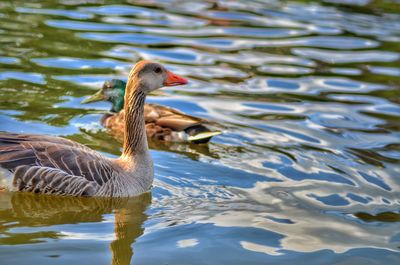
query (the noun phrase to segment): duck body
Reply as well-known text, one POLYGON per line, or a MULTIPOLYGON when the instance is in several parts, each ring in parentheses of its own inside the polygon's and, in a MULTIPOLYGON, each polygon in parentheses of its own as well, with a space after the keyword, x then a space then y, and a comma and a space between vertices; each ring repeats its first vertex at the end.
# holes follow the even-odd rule
MULTIPOLYGON (((210 131, 207 127, 203 125, 206 121, 199 118, 189 116, 175 109, 155 104, 145 104, 144 109, 145 123, 146 133, 148 138, 168 142, 192 142, 197 144, 209 142, 213 136, 220 134, 220 131, 210 131)), ((119 139, 123 139, 123 131, 125 119, 125 111, 122 110, 116 113, 112 113, 112 112, 104 114, 101 120, 101 124, 110 131, 110 133, 119 139)))
MULTIPOLYGON (((178 110, 168 107, 156 104, 144 104, 144 112, 146 133, 148 138, 162 141, 173 142, 207 143, 212 137, 221 133, 220 131, 208 129, 211 124, 209 121, 186 114, 178 110)), ((114 79, 105 82, 102 89, 82 103, 87 103, 96 101, 105 100, 112 103, 111 111, 103 116, 101 120, 102 125, 110 131, 116 138, 121 139, 123 135, 123 128, 125 112, 122 108, 124 101, 122 96, 125 91, 126 84, 123 80, 114 79)))
POLYGON ((0 132, 0 173, 8 172, 10 176, 9 189, 14 190, 45 194, 69 195, 74 196, 91 196, 122 197, 135 196, 150 189, 153 179, 153 163, 148 149, 144 117, 144 104, 146 95, 152 91, 163 86, 168 86, 186 84, 186 79, 175 75, 159 64, 146 61, 141 61, 132 68, 128 81, 125 97, 124 110, 125 114, 123 154, 118 158, 113 159, 103 156, 97 152, 81 144, 59 137, 29 134, 19 134, 0 132))

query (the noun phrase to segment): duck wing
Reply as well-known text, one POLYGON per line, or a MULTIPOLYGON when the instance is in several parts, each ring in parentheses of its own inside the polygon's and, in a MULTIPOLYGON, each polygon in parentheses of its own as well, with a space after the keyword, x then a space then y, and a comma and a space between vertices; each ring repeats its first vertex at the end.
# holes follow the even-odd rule
POLYGON ((47 136, 24 134, 20 134, 0 133, 0 167, 7 169, 14 173, 13 186, 19 190, 29 191, 39 193, 53 193, 67 195, 92 195, 97 189, 103 185, 110 179, 115 168, 111 160, 90 149, 85 146, 63 138, 47 136))
MULTIPOLYGON (((155 104, 145 104, 144 111, 146 126, 146 131, 148 138, 151 138, 166 141, 188 141, 195 143, 207 143, 213 136, 221 134, 221 132, 217 130, 212 130, 208 127, 213 125, 213 123, 207 120, 188 115, 175 109, 155 104), (186 134, 178 134, 174 132, 183 132, 186 134)), ((116 113, 107 113, 102 117, 101 124, 105 127, 110 130, 111 134, 119 140, 123 140, 124 133, 125 115, 124 109, 116 113)))
POLYGON ((154 123, 159 126, 164 127, 170 128, 174 131, 182 131, 190 127, 203 123, 208 123, 206 120, 185 114, 184 113, 172 108, 159 105, 155 104, 146 104, 144 110, 146 123, 154 123))
MULTIPOLYGON (((203 123, 208 123, 208 121, 193 116, 187 115, 180 111, 175 109, 155 104, 145 104, 144 111, 145 120, 146 124, 151 123, 162 127, 169 128, 174 131, 182 131, 190 127, 203 123)), ((125 119, 125 113, 122 109, 119 113, 109 113, 104 115, 101 122, 103 126, 112 130, 113 131, 123 131, 124 127, 125 119)))

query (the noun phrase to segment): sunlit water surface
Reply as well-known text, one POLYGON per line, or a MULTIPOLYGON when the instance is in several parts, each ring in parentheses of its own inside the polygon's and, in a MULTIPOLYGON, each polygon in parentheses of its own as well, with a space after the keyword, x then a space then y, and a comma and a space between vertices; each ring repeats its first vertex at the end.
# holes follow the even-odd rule
POLYGON ((152 191, 137 198, 120 200, 64 198, 0 192, 0 264, 194 264, 400 264, 400 7, 397 1, 164 1, 107 1, 60 0, 56 1, 0 1, 0 130, 6 131, 60 135, 85 144, 109 156, 119 155, 122 146, 98 125, 102 113, 111 107, 107 102, 81 106, 80 101, 100 87, 103 81, 115 77, 125 79, 131 66, 141 58, 160 61, 176 72, 191 79, 188 86, 164 89, 149 97, 147 101, 168 105, 188 113, 218 121, 224 133, 205 146, 151 143, 156 175, 152 191))

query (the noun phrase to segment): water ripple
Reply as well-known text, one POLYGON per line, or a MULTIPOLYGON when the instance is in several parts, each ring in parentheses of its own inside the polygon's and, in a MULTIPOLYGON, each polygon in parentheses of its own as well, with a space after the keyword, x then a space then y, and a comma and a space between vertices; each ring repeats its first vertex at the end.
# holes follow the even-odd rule
POLYGON ((399 53, 380 51, 350 51, 342 52, 313 49, 297 48, 293 49, 293 53, 300 56, 321 61, 332 64, 354 63, 365 62, 391 62, 396 61, 400 59, 400 55, 399 53))
POLYGON ((399 235, 400 175, 400 97, 399 93, 400 59, 400 8, 392 1, 335 0, 317 1, 225 1, 144 1, 130 0, 125 3, 105 4, 99 0, 67 0, 30 2, 16 1, 0 3, 0 131, 5 131, 61 135, 85 144, 111 157, 119 156, 122 144, 105 132, 99 124, 102 114, 111 108, 108 102, 81 106, 80 101, 102 86, 104 81, 114 78, 126 80, 131 66, 140 59, 159 60, 170 70, 188 77, 190 83, 184 87, 164 88, 148 96, 147 101, 172 107, 189 114, 213 120, 210 125, 223 132, 206 145, 191 145, 150 141, 151 154, 155 162, 155 182, 151 193, 129 201, 111 201, 32 197, 27 194, 0 192, 0 221, 3 225, 0 235, 0 255, 3 263, 40 263, 45 258, 71 257, 67 261, 104 263, 105 256, 117 264, 203 263, 205 255, 209 264, 286 264, 294 261, 303 264, 325 263, 334 264, 398 264, 400 239, 399 235), (29 256, 18 255, 29 247, 29 256), (76 248, 85 251, 85 255, 76 255, 76 248), (149 248, 158 255, 148 255, 149 248))

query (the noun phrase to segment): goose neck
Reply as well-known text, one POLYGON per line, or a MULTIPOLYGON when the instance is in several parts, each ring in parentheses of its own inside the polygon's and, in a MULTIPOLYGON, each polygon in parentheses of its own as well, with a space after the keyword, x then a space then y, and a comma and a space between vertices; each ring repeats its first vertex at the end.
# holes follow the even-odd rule
POLYGON ((132 157, 141 153, 146 153, 148 150, 147 140, 145 128, 144 109, 145 100, 146 96, 144 92, 140 91, 139 89, 135 89, 131 94, 125 96, 125 121, 124 136, 123 157, 132 157))

